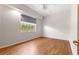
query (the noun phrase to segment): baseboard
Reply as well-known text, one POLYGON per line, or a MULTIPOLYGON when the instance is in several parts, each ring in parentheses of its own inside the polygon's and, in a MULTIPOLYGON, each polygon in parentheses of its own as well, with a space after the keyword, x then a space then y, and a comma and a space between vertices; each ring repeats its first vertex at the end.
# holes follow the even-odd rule
MULTIPOLYGON (((8 45, 2 46, 1 45, 0 49, 5 48, 12 46, 19 45, 29 41, 32 41, 33 39, 42 38, 46 38, 53 39, 62 40, 64 39, 53 38, 41 36, 36 36, 38 37, 34 37, 30 39, 26 39, 28 40, 25 39, 26 40, 16 42, 8 45)), ((63 40, 68 42, 70 41, 67 40, 63 40)))
POLYGON ((70 41, 69 40, 63 39, 54 38, 43 36, 42 35, 43 38, 54 39, 66 41, 70 41))
POLYGON ((12 46, 18 45, 24 43, 32 40, 38 38, 42 36, 36 36, 38 37, 34 37, 29 40, 28 38, 26 41, 26 39, 22 41, 20 41, 13 43, 3 46, 0 47, 0 49, 5 48, 12 46))

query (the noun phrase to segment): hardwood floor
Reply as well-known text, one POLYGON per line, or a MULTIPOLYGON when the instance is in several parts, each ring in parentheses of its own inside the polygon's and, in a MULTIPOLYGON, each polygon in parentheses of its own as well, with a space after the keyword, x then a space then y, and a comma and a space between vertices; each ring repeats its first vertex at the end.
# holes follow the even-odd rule
POLYGON ((22 43, 8 47, 0 49, 0 54, 3 55, 71 55, 72 54, 69 42, 65 40, 60 40, 48 38, 42 37, 34 39, 33 40, 22 43))

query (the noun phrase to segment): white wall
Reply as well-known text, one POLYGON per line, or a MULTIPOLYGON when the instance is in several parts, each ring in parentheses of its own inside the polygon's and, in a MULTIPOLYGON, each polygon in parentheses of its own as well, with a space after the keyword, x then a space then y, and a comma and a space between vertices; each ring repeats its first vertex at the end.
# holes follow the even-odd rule
MULTIPOLYGON (((1 12, 0 13, 0 39, 1 37, 1 12)), ((1 8, 1 5, 0 7, 1 8)), ((1 11, 1 9, 0 10, 1 11)))
POLYGON ((72 41, 77 40, 77 5, 73 4, 71 8, 71 16, 70 14, 71 20, 71 29, 70 38, 70 42, 72 49, 73 54, 77 54, 77 46, 72 43, 74 42, 72 41))
POLYGON ((2 32, 2 6, 0 4, 0 44, 1 42, 3 33, 2 32))
MULTIPOLYGON (((19 23, 21 18, 19 13, 16 14, 14 11, 16 10, 11 8, 10 8, 4 5, 2 5, 2 11, 0 11, 1 12, 3 13, 2 17, 3 17, 1 21, 2 21, 2 29, 3 29, 2 33, 3 33, 2 37, 0 41, 0 47, 3 47, 11 45, 17 43, 21 42, 32 39, 33 38, 38 37, 42 35, 42 30, 41 25, 42 27, 42 21, 41 16, 40 16, 37 14, 35 14, 33 15, 33 13, 32 14, 28 12, 27 13, 26 11, 30 10, 29 9, 25 11, 26 12, 27 16, 28 14, 31 15, 36 16, 35 17, 37 18, 37 32, 24 32, 26 33, 20 32, 19 25, 19 23)), ((29 12, 35 12, 31 10, 31 11, 29 12)), ((1 9, 1 8, 0 7, 0 9, 1 9)))
POLYGON ((44 30, 43 28, 44 34, 44 36, 54 38, 63 39, 67 40, 69 36, 70 32, 70 11, 62 11, 64 12, 60 12, 53 14, 52 14, 48 16, 44 19, 44 25, 43 23, 44 26, 44 30))

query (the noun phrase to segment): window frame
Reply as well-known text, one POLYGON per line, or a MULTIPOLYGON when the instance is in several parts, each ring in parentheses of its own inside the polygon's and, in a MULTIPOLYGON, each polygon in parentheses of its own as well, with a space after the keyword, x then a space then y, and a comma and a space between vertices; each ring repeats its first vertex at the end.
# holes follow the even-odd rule
MULTIPOLYGON (((35 32, 37 31, 37 19, 33 17, 32 18, 36 19, 35 20, 35 29, 36 30, 32 31, 30 27, 29 31, 25 30, 27 31, 23 31, 21 27, 22 26, 21 23, 22 21, 23 23, 22 19, 22 15, 28 16, 27 15, 23 14, 21 14, 20 25, 20 32, 35 32)), ((31 22, 26 22, 29 23, 31 22)), ((32 16, 29 16, 30 17, 32 16)), ((31 26, 31 25, 30 24, 30 26, 31 26)))

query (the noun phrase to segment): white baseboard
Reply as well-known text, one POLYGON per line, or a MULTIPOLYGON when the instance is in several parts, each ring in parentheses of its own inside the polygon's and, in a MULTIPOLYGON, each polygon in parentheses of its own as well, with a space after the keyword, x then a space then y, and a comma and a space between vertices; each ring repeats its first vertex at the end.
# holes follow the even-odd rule
POLYGON ((26 39, 22 41, 13 42, 9 44, 1 46, 0 47, 1 48, 9 47, 10 46, 18 44, 24 42, 37 38, 42 36, 35 36, 37 37, 33 37, 26 40, 26 39))

